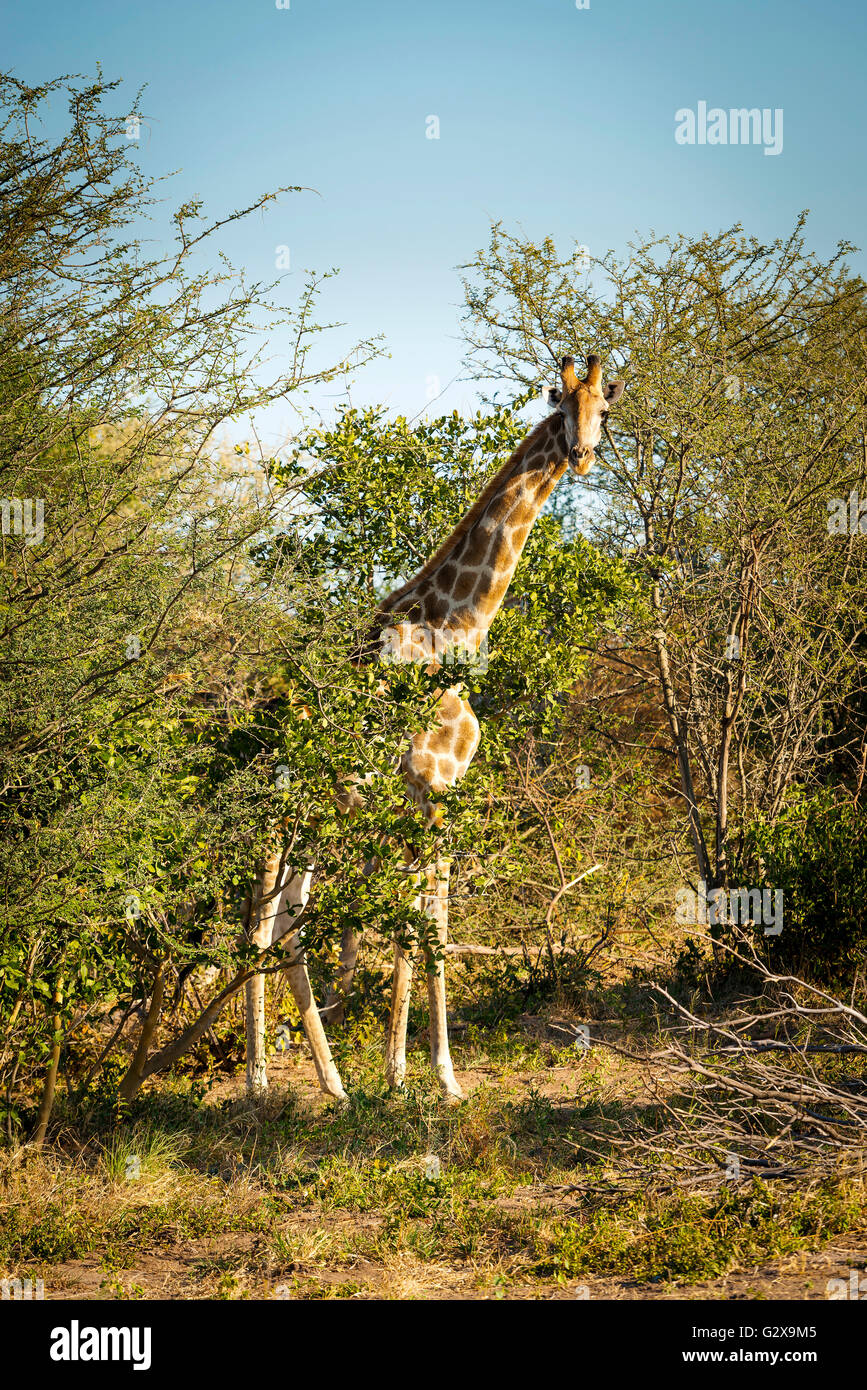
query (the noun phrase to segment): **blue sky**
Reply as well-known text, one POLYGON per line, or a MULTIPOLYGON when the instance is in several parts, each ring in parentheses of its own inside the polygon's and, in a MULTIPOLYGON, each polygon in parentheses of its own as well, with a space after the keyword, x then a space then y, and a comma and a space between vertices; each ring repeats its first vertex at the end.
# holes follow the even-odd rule
MULTIPOLYGON (((323 363, 358 336, 384 333, 391 357, 369 367, 351 387, 355 403, 380 401, 410 414, 424 410, 431 377, 445 386, 461 371, 459 266, 486 242, 493 218, 534 237, 622 251, 636 232, 701 232, 743 221, 746 231, 765 239, 789 232, 799 209, 811 208, 810 243, 825 254, 842 238, 864 243, 867 7, 862 0, 716 0, 594 0, 580 11, 573 0, 291 0, 287 10, 268 0, 151 0, 146 4, 42 2, 6 11, 3 66, 33 83, 64 72, 92 73, 99 61, 107 77, 123 77, 131 95, 145 83, 145 128, 137 156, 151 175, 180 170, 169 191, 173 203, 200 196, 214 215, 247 203, 259 192, 285 183, 309 185, 319 192, 295 195, 227 235, 221 244, 252 278, 273 275, 276 245, 289 245, 293 270, 286 287, 299 286, 304 268, 341 268, 323 303, 323 317, 347 322, 321 349, 323 363), (703 102, 718 107, 783 108, 784 144, 777 158, 754 146, 681 146, 675 142, 675 111, 703 102), (430 115, 439 117, 440 139, 425 138, 430 115)), ((474 406, 473 387, 456 382, 437 406, 474 406)), ((273 411, 265 423, 269 444, 278 444, 293 417, 273 411)), ((315 398, 327 410, 341 389, 335 383, 315 398)))

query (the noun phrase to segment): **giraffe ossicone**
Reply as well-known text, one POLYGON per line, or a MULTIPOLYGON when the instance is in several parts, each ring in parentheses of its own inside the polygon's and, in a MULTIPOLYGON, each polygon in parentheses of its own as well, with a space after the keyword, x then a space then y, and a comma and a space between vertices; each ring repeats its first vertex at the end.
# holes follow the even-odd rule
MULTIPOLYGON (((417 574, 382 601, 364 649, 364 660, 416 661, 434 672, 487 652, 487 633, 504 599, 533 522, 568 467, 581 478, 591 469, 608 411, 623 395, 623 381, 602 382, 601 358, 591 354, 584 379, 578 377, 571 355, 560 360, 560 386, 547 393, 551 414, 535 427, 487 484, 472 506, 417 574)), ((310 987, 301 930, 293 926, 308 901, 313 867, 297 874, 287 864, 285 852, 274 851, 260 872, 251 919, 251 939, 263 950, 288 936, 289 963, 285 968, 323 1091, 339 1100, 346 1097, 310 987)), ((422 808, 429 825, 442 824, 443 812, 435 797, 463 778, 479 746, 480 727, 462 686, 456 683, 440 691, 434 726, 414 735, 400 763, 407 793, 422 808)), ((462 1098, 449 1053, 444 964, 448 933, 449 860, 443 858, 412 872, 416 907, 432 921, 430 939, 422 944, 428 982, 431 1066, 447 1100, 462 1098)), ((390 1014, 386 1033, 385 1072, 389 1085, 402 1086, 406 1073, 406 1039, 414 954, 398 943, 395 948, 390 1014)), ((266 1087, 264 977, 260 973, 247 982, 247 1086, 252 1092, 266 1087)), ((341 947, 340 984, 344 993, 350 989, 359 945, 354 932, 345 931, 341 947)), ((340 1015, 340 991, 332 991, 323 1013, 340 1015)))

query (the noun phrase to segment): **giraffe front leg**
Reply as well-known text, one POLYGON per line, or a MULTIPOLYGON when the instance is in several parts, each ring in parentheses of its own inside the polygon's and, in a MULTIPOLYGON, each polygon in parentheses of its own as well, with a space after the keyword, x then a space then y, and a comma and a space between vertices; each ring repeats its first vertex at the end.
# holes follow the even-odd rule
MULTIPOLYGON (((395 948, 390 1009, 386 1040, 385 1061, 385 1072, 387 1084, 391 1087, 402 1087, 405 1081, 406 1069, 406 1041, 413 972, 414 945, 409 951, 396 941, 395 948)), ((410 874, 410 883, 419 891, 424 876, 417 871, 410 874)), ((420 911, 422 902, 421 894, 417 891, 412 905, 420 911)))
POLYGON ((423 909, 435 925, 434 945, 426 943, 425 948, 428 987, 431 1065, 446 1099, 455 1103, 464 1097, 454 1073, 448 1039, 444 955, 448 937, 448 902, 450 861, 442 859, 427 870, 428 891, 423 897, 423 909))
POLYGON ((402 1087, 405 1081, 406 1069, 406 1040, 413 971, 413 954, 396 943, 390 1009, 386 1042, 385 1071, 387 1084, 392 1087, 402 1087))

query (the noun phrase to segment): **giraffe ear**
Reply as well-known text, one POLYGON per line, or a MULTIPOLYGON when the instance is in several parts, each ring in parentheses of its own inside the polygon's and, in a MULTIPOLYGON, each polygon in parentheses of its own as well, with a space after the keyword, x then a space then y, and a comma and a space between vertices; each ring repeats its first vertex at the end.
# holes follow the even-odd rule
POLYGON ((625 389, 625 382, 621 380, 616 380, 608 383, 604 388, 603 393, 604 397, 609 406, 616 404, 622 395, 625 389))
POLYGON ((542 396, 548 406, 553 407, 558 406, 562 400, 562 392, 556 387, 542 387, 542 396))

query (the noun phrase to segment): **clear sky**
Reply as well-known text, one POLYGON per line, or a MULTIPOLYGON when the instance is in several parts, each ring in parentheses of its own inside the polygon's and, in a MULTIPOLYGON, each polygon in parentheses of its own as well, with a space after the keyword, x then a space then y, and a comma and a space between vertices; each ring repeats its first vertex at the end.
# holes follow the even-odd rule
MULTIPOLYGON (((842 238, 866 245, 867 3, 849 0, 591 0, 583 10, 572 0, 293 0, 282 10, 271 0, 46 1, 13 7, 5 0, 3 67, 34 83, 69 71, 123 78, 130 94, 147 84, 139 158, 148 174, 177 170, 172 202, 201 196, 214 214, 247 204, 259 192, 285 183, 309 185, 319 193, 294 195, 225 237, 223 247, 256 278, 273 275, 277 245, 290 246, 293 287, 305 268, 341 267, 324 303, 322 316, 347 322, 334 338, 332 357, 354 337, 383 332, 392 357, 368 367, 351 389, 355 403, 380 401, 410 414, 424 410, 431 377, 446 385, 461 371, 458 266, 486 242, 492 218, 533 237, 622 251, 634 233, 715 231, 737 220, 761 239, 788 233, 800 208, 811 208, 810 243, 825 254, 842 238), (677 144, 675 112, 709 106, 783 109, 783 152, 765 156, 762 146, 677 144), (439 139, 426 138, 430 115, 439 120, 439 139)), ((437 407, 475 404, 471 385, 455 383, 437 407)), ((273 444, 290 419, 270 415, 266 424, 273 444)))

